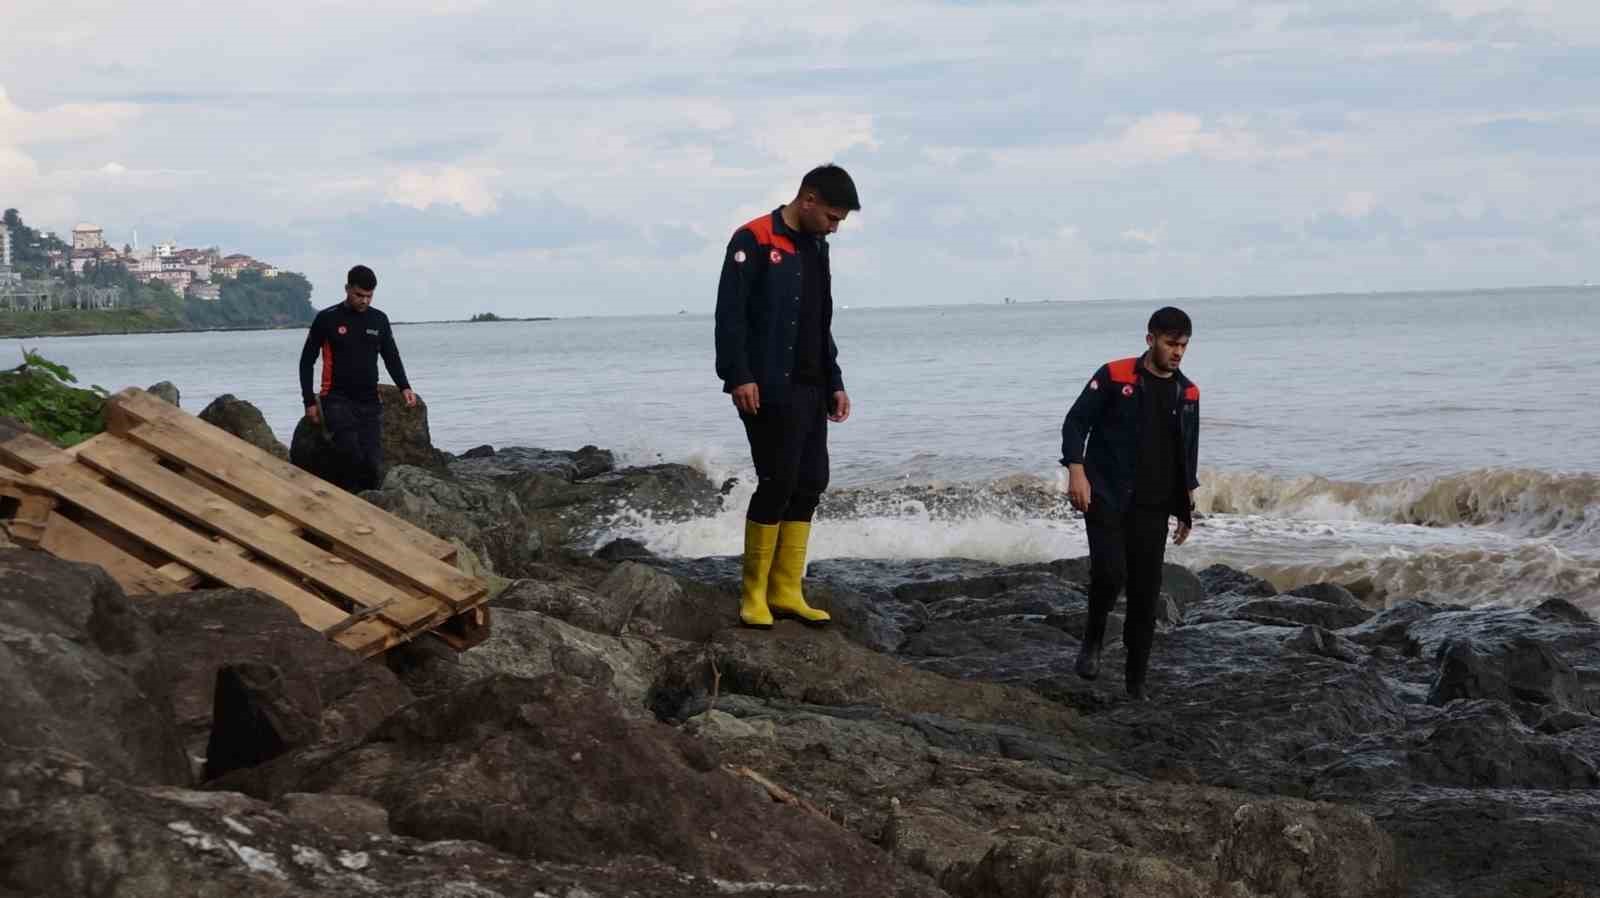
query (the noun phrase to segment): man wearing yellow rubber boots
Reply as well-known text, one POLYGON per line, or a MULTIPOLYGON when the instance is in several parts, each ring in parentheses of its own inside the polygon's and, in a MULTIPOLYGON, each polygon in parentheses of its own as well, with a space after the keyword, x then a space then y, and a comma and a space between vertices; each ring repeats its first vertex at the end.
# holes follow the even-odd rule
POLYGON ((745 626, 770 629, 776 617, 791 617, 813 626, 828 623, 829 613, 806 604, 801 587, 813 514, 829 479, 827 423, 843 423, 851 414, 831 331, 833 309, 827 237, 860 204, 852 178, 839 166, 824 165, 806 174, 793 201, 738 228, 728 245, 719 285, 715 329, 716 371, 739 414, 747 435, 759 483, 747 510, 739 621, 745 626))

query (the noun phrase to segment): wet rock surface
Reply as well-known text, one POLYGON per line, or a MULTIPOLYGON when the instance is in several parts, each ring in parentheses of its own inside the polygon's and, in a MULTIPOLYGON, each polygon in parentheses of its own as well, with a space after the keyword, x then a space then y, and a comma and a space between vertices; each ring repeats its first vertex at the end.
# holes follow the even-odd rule
POLYGON ((264 596, 227 590, 132 604, 97 572, 20 549, 0 552, 11 573, 0 598, 0 894, 514 896, 866 895, 1050 898, 1057 896, 1532 896, 1600 894, 1600 625, 1564 600, 1529 608, 1464 608, 1392 598, 1370 607, 1337 583, 1279 592, 1242 571, 1166 569, 1146 702, 1130 702, 1123 692, 1120 618, 1112 620, 1100 679, 1086 683, 1071 672, 1087 607, 1086 559, 1009 566, 962 559, 814 561, 806 595, 838 621, 820 631, 784 621, 768 632, 736 628, 737 558, 673 559, 607 536, 620 514, 689 518, 720 508, 721 492, 693 468, 618 468, 608 452, 481 448, 436 466, 398 465, 370 499, 484 554, 511 583, 496 597, 490 640, 460 655, 426 638, 365 663, 321 639, 264 596), (267 721, 274 738, 251 738, 195 792, 208 744, 267 721))

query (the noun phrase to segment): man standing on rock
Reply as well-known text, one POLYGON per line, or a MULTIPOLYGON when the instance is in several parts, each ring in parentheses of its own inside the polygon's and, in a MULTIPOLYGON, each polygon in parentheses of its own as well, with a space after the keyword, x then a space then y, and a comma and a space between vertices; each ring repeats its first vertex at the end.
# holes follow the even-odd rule
POLYGON ((1126 651, 1126 684, 1129 696, 1140 701, 1146 697, 1146 675, 1160 590, 1169 516, 1178 519, 1172 543, 1182 545, 1190 534, 1198 465, 1199 389, 1178 369, 1193 333, 1190 318, 1178 308, 1164 307, 1149 318, 1144 355, 1107 363, 1093 375, 1065 417, 1061 463, 1069 468, 1068 501, 1084 515, 1091 557, 1089 612, 1075 670, 1083 679, 1097 678, 1108 615, 1124 589, 1128 600, 1122 638, 1126 651))
POLYGON ((414 407, 418 401, 407 380, 387 315, 370 305, 377 284, 373 270, 359 264, 348 271, 345 300, 318 313, 309 330, 300 359, 299 378, 307 416, 313 424, 323 423, 332 441, 337 462, 336 484, 350 492, 378 488, 382 462, 382 408, 377 389, 378 379, 377 362, 380 355, 393 382, 400 388, 407 407, 414 407), (312 391, 312 371, 319 354, 322 362, 320 392, 312 391))
POLYGON ((842 423, 850 416, 850 400, 844 388, 831 327, 833 309, 827 236, 860 204, 852 178, 839 166, 825 165, 807 172, 793 201, 740 227, 729 242, 721 274, 715 317, 716 372, 744 424, 759 482, 747 510, 739 619, 744 626, 770 629, 777 615, 816 625, 828 623, 831 615, 806 603, 801 587, 813 514, 829 479, 828 422, 842 423))

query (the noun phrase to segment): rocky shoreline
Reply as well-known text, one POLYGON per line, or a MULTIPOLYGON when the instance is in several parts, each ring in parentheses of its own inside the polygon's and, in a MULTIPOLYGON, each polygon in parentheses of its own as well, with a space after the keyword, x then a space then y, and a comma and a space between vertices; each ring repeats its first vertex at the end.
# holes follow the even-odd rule
MULTIPOLYGON (((490 641, 460 656, 426 639, 363 663, 301 626, 283 606, 249 591, 194 592, 150 602, 129 600, 101 571, 21 549, 0 552, 0 896, 357 895, 589 898, 788 895, 1049 898, 1072 896, 1600 896, 1600 624, 1560 598, 1529 608, 1465 608, 1391 598, 1375 609, 1333 583, 1280 594, 1266 582, 1219 566, 1198 573, 1168 565, 1147 704, 1122 699, 1116 622, 1101 682, 1081 682, 1070 671, 1086 608, 1084 559, 1009 566, 960 559, 815 561, 807 594, 840 622, 831 630, 734 628, 738 560, 657 558, 633 542, 600 543, 620 509, 685 520, 717 511, 727 488, 679 464, 619 469, 609 452, 480 447, 457 457, 432 449, 424 409, 388 415, 391 471, 369 500, 461 545, 497 587, 490 641)), ((258 443, 274 439, 236 399, 207 418, 258 443)), ((314 434, 298 434, 291 453, 315 452, 314 434)))

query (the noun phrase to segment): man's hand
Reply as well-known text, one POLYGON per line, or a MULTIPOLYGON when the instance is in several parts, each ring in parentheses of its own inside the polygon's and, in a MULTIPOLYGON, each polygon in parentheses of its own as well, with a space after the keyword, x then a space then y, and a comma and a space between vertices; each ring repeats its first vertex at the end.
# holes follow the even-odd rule
MULTIPOLYGON (((1192 529, 1191 524, 1186 524, 1180 521, 1175 528, 1173 535, 1173 546, 1183 545, 1188 539, 1192 529)), ((1193 495, 1193 489, 1188 491, 1188 497, 1191 519, 1195 506, 1193 495)))
POLYGON ((306 416, 313 424, 321 424, 321 414, 319 405, 314 403, 306 407, 306 416))
POLYGON ((760 394, 759 387, 755 382, 738 385, 732 392, 732 401, 741 413, 751 415, 758 414, 760 406, 760 394))
POLYGON ((402 396, 407 407, 414 407, 418 404, 418 399, 414 391, 408 388, 402 391, 402 396))
POLYGON ((832 413, 828 415, 829 420, 835 423, 842 423, 850 417, 851 403, 846 391, 840 390, 833 393, 832 398, 832 413))
POLYGON ((1082 513, 1087 513, 1091 502, 1092 490, 1083 465, 1078 463, 1069 465, 1069 475, 1068 498, 1072 507, 1082 513))

